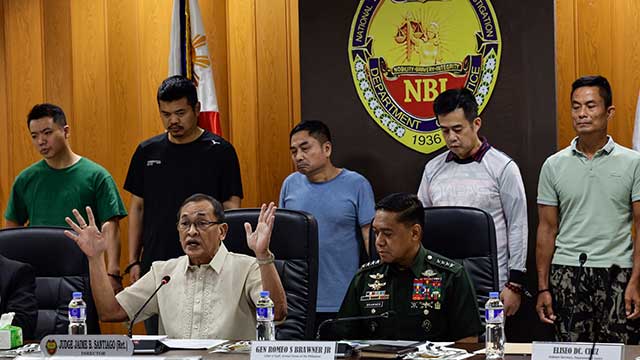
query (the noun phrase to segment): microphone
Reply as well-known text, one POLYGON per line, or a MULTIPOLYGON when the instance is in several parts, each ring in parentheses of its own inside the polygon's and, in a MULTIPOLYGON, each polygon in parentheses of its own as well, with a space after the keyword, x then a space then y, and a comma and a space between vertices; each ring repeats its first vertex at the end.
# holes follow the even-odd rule
MULTIPOLYGON (((579 292, 580 278, 582 274, 584 265, 587 260, 587 254, 583 252, 579 256, 579 267, 577 275, 574 280, 575 298, 577 304, 579 298, 579 292)), ((573 307, 569 320, 567 328, 567 334, 569 338, 569 341, 571 341, 571 336, 570 334, 572 330, 573 322, 574 315, 576 311, 576 307, 573 307)))
MULTIPOLYGON (((376 315, 358 316, 346 317, 329 319, 322 321, 318 327, 316 335, 316 340, 320 340, 321 330, 322 332, 323 328, 330 324, 334 324, 346 322, 352 322, 366 320, 387 319, 395 316, 396 312, 392 310, 376 315)), ((372 321, 369 325, 370 327, 370 331, 374 332, 377 327, 376 323, 372 321)))
POLYGON ((586 263, 587 258, 587 254, 583 252, 583 253, 580 254, 579 259, 579 263, 581 267, 586 263))
MULTIPOLYGON (((605 300, 602 306, 600 309, 603 315, 606 310, 607 304, 610 299, 615 303, 612 298, 612 285, 621 271, 620 265, 614 264, 608 269, 609 281, 608 286, 606 290, 606 295, 605 300)), ((589 358, 589 360, 592 360, 594 351, 600 335, 601 325, 596 330, 589 358)), ((594 325, 595 327, 596 314, 594 314, 594 325)))
POLYGON ((169 275, 165 275, 161 280, 160 284, 135 314, 131 320, 129 325, 128 328, 128 337, 131 338, 132 336, 133 324, 134 326, 135 321, 142 311, 150 301, 164 285, 166 285, 170 280, 171 279, 169 275))

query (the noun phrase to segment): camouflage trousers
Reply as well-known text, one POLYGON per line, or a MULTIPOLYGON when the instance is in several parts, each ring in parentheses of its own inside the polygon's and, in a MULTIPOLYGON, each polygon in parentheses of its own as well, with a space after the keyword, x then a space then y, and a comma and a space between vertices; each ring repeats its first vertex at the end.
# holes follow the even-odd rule
POLYGON ((584 267, 580 279, 577 291, 575 285, 579 267, 556 265, 552 265, 550 282, 553 300, 553 308, 557 318, 555 322, 557 341, 588 342, 593 341, 632 344, 638 344, 640 337, 640 320, 626 320, 624 297, 626 286, 631 273, 631 269, 622 269, 616 277, 611 281, 609 277, 609 269, 584 267), (573 312, 573 318, 570 330, 568 327, 573 312))

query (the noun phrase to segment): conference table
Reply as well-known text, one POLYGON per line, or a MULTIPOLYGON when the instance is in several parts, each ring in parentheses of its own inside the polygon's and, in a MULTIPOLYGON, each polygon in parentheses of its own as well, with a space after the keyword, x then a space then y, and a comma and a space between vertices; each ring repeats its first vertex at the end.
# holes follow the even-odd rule
MULTIPOLYGON (((172 350, 161 355, 162 357, 173 358, 177 358, 191 356, 201 356, 203 360, 249 360, 249 354, 210 353, 208 351, 178 350, 172 350)), ((634 360, 640 356, 640 345, 629 345, 625 347, 624 360, 634 360)), ((483 348, 484 344, 475 343, 471 344, 455 343, 453 347, 461 348, 466 350, 471 353, 483 348)), ((521 354, 511 354, 509 355, 505 355, 505 360, 520 360, 531 359, 531 355, 521 354)), ((466 359, 475 360, 481 360, 485 359, 485 355, 474 355, 474 356, 466 359)), ((350 358, 356 360, 361 358, 357 355, 350 358)), ((142 355, 139 357, 151 357, 147 355, 142 355)))
MULTIPOLYGON (((159 355, 135 355, 134 357, 143 359, 146 358, 152 358, 183 359, 187 357, 199 357, 205 360, 248 360, 251 356, 247 353, 213 353, 208 350, 171 350, 159 355)), ((624 360, 633 360, 640 359, 640 345, 628 345, 624 347, 624 360)), ((455 343, 452 347, 464 349, 471 353, 483 348, 485 344, 475 343, 455 343)), ((506 354, 504 360, 522 360, 531 359, 530 354, 506 354)), ((27 355, 26 359, 43 359, 39 353, 32 353, 27 355)), ((485 355, 475 355, 466 359, 479 360, 485 359, 485 355)), ((348 360, 366 359, 357 354, 348 358, 348 360)))

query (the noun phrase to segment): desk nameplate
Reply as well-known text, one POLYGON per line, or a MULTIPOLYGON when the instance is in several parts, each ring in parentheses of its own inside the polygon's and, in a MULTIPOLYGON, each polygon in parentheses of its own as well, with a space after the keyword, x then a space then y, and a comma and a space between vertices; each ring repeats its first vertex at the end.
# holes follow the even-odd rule
POLYGON ((250 360, 272 360, 276 359, 281 360, 301 360, 305 359, 310 360, 334 360, 336 346, 336 342, 316 341, 251 341, 251 351, 250 360))
POLYGON ((593 353, 592 360, 623 360, 623 349, 624 345, 616 343, 596 343, 594 348, 593 343, 580 342, 578 343, 540 342, 533 342, 532 349, 532 360, 589 360, 593 348, 593 353))
POLYGON ((128 356, 132 356, 134 347, 131 339, 124 335, 50 335, 45 337, 41 340, 40 345, 42 352, 46 356, 54 356, 99 357, 128 356))

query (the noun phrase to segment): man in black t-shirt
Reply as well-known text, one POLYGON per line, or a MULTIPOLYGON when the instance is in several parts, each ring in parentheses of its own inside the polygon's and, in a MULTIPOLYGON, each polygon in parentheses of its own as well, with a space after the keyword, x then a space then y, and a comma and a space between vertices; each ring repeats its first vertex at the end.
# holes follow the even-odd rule
POLYGON ((192 81, 182 76, 172 76, 163 81, 157 92, 157 99, 160 115, 166 132, 143 141, 137 148, 131 160, 124 188, 132 194, 129 215, 129 265, 127 269, 133 282, 137 281, 142 275, 148 271, 153 261, 170 259, 183 254, 178 239, 175 221, 176 214, 183 200, 195 193, 203 193, 220 200, 226 209, 239 207, 243 193, 238 158, 232 145, 222 138, 199 127, 197 122, 200 109, 196 87, 192 81))

